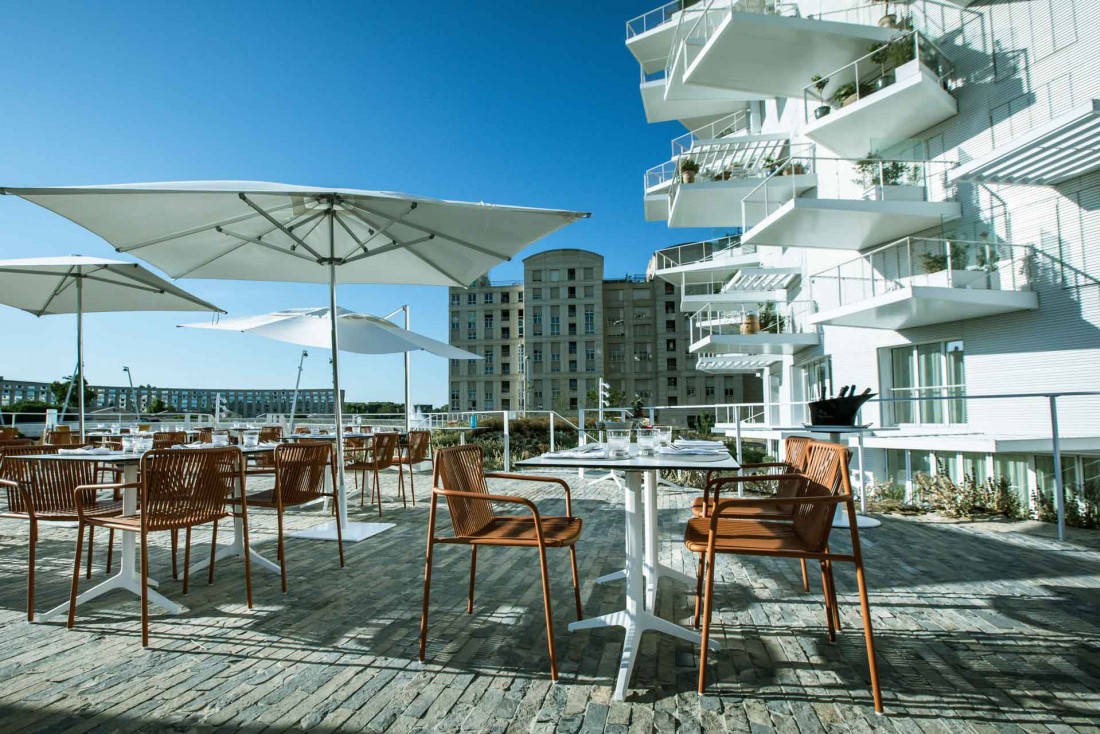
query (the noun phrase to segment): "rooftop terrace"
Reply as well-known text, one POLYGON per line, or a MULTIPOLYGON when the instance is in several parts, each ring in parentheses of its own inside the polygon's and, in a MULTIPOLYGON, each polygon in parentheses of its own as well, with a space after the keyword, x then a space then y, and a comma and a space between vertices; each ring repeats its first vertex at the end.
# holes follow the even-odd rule
MULTIPOLYGON (((397 526, 360 544, 346 544, 347 568, 340 570, 331 544, 288 539, 289 594, 280 594, 278 577, 253 566, 255 609, 245 610, 240 560, 220 561, 214 586, 194 578, 187 598, 170 578, 166 535, 151 552, 151 568, 168 595, 186 602, 190 610, 175 618, 153 611, 151 649, 141 651, 137 599, 120 593, 80 606, 75 632, 60 623, 25 624, 25 525, 0 524, 0 709, 5 731, 235 728, 394 731, 822 731, 881 729, 892 731, 1085 730, 1100 725, 1100 545, 1084 530, 1060 546, 1034 524, 951 526, 887 517, 880 528, 862 533, 887 717, 873 716, 853 574, 846 563, 837 567, 843 627, 836 643, 828 644, 819 581, 803 594, 797 562, 774 559, 721 559, 716 584, 716 632, 723 647, 711 666, 709 695, 694 693, 698 648, 667 636, 646 635, 627 702, 610 702, 622 634, 612 630, 572 633, 568 555, 562 551, 548 554, 562 682, 552 686, 548 678, 537 566, 529 549, 483 549, 474 615, 465 615, 468 550, 437 547, 427 664, 415 662, 427 518, 426 475, 416 510, 388 503, 385 518, 397 526)), ((574 508, 586 524, 578 550, 586 617, 613 610, 621 603, 621 585, 593 585, 596 576, 616 570, 622 563, 622 494, 608 483, 584 490, 575 481, 574 508)), ((67 596, 75 530, 48 527, 39 545, 38 603, 43 608, 67 596)), ((682 530, 693 494, 673 490, 661 497, 661 560, 689 572, 692 560, 682 547, 682 530)), ((667 581, 657 599, 660 615, 690 624, 693 589, 667 581)), ((251 513, 254 548, 274 558, 274 515, 251 513)), ((496 479, 493 488, 534 498, 549 511, 562 511, 560 492, 524 489, 496 479)), ((291 515, 294 528, 316 523, 314 513, 291 515)), ((94 576, 102 578, 104 554, 100 538, 94 576)), ((386 477, 383 493, 394 498, 396 480, 386 477)), ((203 549, 210 536, 200 529, 194 547, 203 549)), ((848 545, 843 534, 834 534, 837 551, 848 545)))

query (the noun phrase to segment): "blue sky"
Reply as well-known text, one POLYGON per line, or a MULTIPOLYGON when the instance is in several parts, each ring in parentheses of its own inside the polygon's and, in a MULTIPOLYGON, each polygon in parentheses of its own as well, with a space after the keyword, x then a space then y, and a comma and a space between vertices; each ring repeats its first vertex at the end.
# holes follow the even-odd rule
MULTIPOLYGON (((590 211, 593 216, 535 245, 492 273, 494 278, 520 278, 522 257, 542 249, 577 246, 604 254, 607 275, 641 272, 655 248, 692 237, 642 220, 642 172, 668 156, 668 140, 683 131, 674 124, 646 125, 639 96, 637 66, 623 45, 625 20, 650 9, 650 4, 624 0, 514 3, 422 0, 311 5, 302 3, 5 3, 0 9, 3 114, 0 118, 0 185, 69 185, 173 180, 252 179, 320 186, 394 190, 434 197, 590 211)), ((86 367, 92 383, 123 384, 122 365, 130 366, 137 382, 167 386, 292 387, 298 352, 293 346, 249 336, 174 329, 194 317, 187 314, 97 314, 86 317, 86 367)), ((36 317, 0 306, 0 376, 24 379, 55 379, 73 368, 75 322, 70 316, 36 317)), ((78 253, 112 257, 113 249, 83 229, 15 197, 0 197, 0 259, 78 253)), ((237 315, 328 303, 323 286, 182 279, 179 285, 237 315)), ((381 315, 407 302, 413 303, 413 329, 446 340, 446 289, 354 285, 341 287, 341 306, 381 315)), ((349 400, 401 399, 401 358, 345 355, 341 362, 349 400)), ((441 404, 447 399, 445 360, 414 355, 414 401, 441 404)), ((316 350, 308 361, 302 384, 315 388, 331 384, 326 357, 316 350)))

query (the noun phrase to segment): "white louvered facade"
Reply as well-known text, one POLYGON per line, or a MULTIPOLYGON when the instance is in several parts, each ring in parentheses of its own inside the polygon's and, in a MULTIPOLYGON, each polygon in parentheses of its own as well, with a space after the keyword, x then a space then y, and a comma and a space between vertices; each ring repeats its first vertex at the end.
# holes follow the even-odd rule
MULTIPOLYGON (((1031 290, 1038 295, 1038 306, 965 320, 947 320, 903 331, 822 324, 818 344, 772 362, 768 372, 773 393, 782 404, 806 400, 806 367, 828 357, 833 389, 852 384, 891 396, 893 348, 943 343, 943 370, 962 342, 966 395, 1100 390, 1100 172, 1077 173, 1053 164, 1041 168, 1056 185, 1020 185, 958 181, 949 171, 977 161, 979 170, 1004 170, 986 161, 1017 167, 1029 154, 1022 144, 1100 99, 1100 6, 1089 0, 1008 0, 970 5, 915 0, 908 5, 889 3, 892 12, 909 14, 912 30, 950 62, 931 70, 936 73, 948 67, 943 84, 956 100, 959 113, 905 140, 868 139, 867 153, 919 163, 925 180, 909 188, 915 197, 959 203, 962 216, 904 236, 944 243, 971 258, 964 264, 935 265, 937 250, 907 257, 933 275, 937 268, 959 280, 980 269, 997 273, 994 288, 1031 290), (1026 256, 1013 261, 988 256, 1004 243, 1023 246, 1026 256)), ((862 418, 889 429, 868 440, 870 464, 877 478, 898 474, 899 461, 914 470, 926 462, 944 461, 953 474, 966 455, 982 456, 991 473, 1000 461, 1015 461, 1027 468, 1027 489, 1035 490, 1050 454, 1050 416, 1045 398, 1021 400, 972 400, 966 407, 965 420, 898 421, 891 407, 868 404, 862 418)), ((876 260, 869 253, 891 241, 875 242, 855 253, 841 213, 828 220, 834 232, 809 231, 837 239, 834 248, 759 247, 760 263, 790 262, 792 251, 801 255, 802 277, 793 281, 787 301, 811 299, 817 283, 874 288, 873 278, 843 273, 876 271, 876 260), (812 276, 836 268, 836 280, 812 276)), ((1058 402, 1063 450, 1071 455, 1069 471, 1100 476, 1100 403, 1099 397, 1063 398, 1058 402)), ((811 89, 803 97, 765 98, 745 103, 751 117, 750 134, 789 134, 792 147, 810 142, 800 131, 815 120, 811 89)), ((811 0, 797 3, 800 17, 874 25, 884 5, 811 0)), ((825 199, 846 182, 833 164, 815 166, 819 187, 796 196, 825 199)), ((1100 159, 1100 139, 1088 133, 1063 140, 1079 160, 1100 159)), ((773 413, 772 426, 797 424, 806 418, 797 405, 773 413)), ((815 156, 828 159, 844 157, 818 144, 815 156)), ((843 79, 842 70, 820 69, 817 73, 830 80, 843 79)), ((873 110, 874 90, 860 91, 865 109, 873 110)), ((1048 138, 1032 155, 1054 157, 1048 138)), ((888 198, 884 187, 863 193, 863 199, 888 198)), ((793 15, 792 3, 776 6, 774 15, 793 15)), ((755 232, 746 240, 783 246, 755 232)), ((783 434, 770 428, 759 433, 774 440, 783 434)), ((855 160, 840 164, 856 176, 855 160)), ((833 100, 832 114, 849 102, 833 100)), ((799 232, 795 225, 772 231, 799 232)), ((722 39, 706 39, 717 48, 722 39)), ((876 224, 868 232, 887 231, 876 224)))

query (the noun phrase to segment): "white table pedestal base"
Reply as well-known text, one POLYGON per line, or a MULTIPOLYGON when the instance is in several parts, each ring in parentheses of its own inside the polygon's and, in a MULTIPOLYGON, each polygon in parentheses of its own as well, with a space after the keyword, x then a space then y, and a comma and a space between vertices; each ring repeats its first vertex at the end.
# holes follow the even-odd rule
MULTIPOLYGON (((849 523, 846 506, 838 505, 832 523, 832 528, 849 528, 849 523)), ((860 514, 856 514, 857 528, 863 529, 879 527, 882 521, 860 514)))
MULTIPOLYGON (((392 523, 380 523, 348 522, 341 529, 341 538, 343 542, 359 542, 396 526, 392 523)), ((336 529, 336 522, 334 519, 313 527, 291 533, 290 537, 303 539, 326 540, 336 541, 338 539, 336 529)))
MULTIPOLYGON (((642 481, 643 471, 626 471, 625 481, 626 569, 604 576, 600 580, 627 579, 625 605, 623 610, 569 624, 570 631, 617 626, 623 627, 626 633, 619 671, 613 695, 614 700, 624 700, 638 652, 641 635, 648 630, 672 635, 697 644, 701 643, 701 635, 693 630, 655 616, 644 608, 654 606, 658 576, 662 574, 683 577, 679 572, 656 563, 656 471, 645 471, 647 494, 652 490, 652 501, 643 502, 642 481), (645 575, 646 557, 650 558, 650 574, 645 575)), ((718 644, 712 640, 710 645, 717 650, 718 644)))

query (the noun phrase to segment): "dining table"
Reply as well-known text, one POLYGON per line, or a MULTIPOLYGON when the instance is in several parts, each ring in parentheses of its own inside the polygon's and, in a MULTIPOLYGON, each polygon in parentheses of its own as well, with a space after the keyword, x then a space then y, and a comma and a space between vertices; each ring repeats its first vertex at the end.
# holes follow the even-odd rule
MULTIPOLYGON (((571 623, 569 631, 609 627, 624 627, 625 635, 613 700, 624 700, 640 647, 641 634, 648 631, 660 632, 699 644, 702 636, 694 630, 657 616, 655 612, 659 578, 671 578, 694 585, 696 578, 660 562, 658 554, 658 486, 660 470, 739 470, 740 464, 724 448, 708 451, 662 446, 652 455, 642 456, 638 444, 631 444, 625 455, 614 455, 602 444, 587 444, 572 451, 553 452, 517 462, 516 466, 525 469, 602 469, 624 472, 625 564, 623 570, 600 578, 599 582, 622 578, 626 581, 624 607, 618 611, 571 623)), ((711 648, 719 648, 718 642, 711 640, 711 648)))
MULTIPOLYGON (((116 589, 121 589, 141 597, 140 562, 135 532, 123 532, 119 572, 77 596, 78 605, 116 589)), ((71 450, 53 454, 31 455, 22 458, 55 462, 97 462, 121 468, 124 483, 128 485, 136 484, 143 453, 112 451, 108 452, 71 450)), ((244 530, 242 518, 234 518, 233 543, 217 548, 215 555, 216 560, 231 556, 244 556, 244 530)), ((182 613, 186 608, 154 590, 160 583, 149 577, 149 601, 173 615, 182 613)), ((130 515, 137 512, 138 488, 130 486, 122 490, 123 514, 130 515)), ((254 548, 250 548, 250 558, 252 562, 277 574, 281 573, 280 566, 259 554, 254 548)), ((39 620, 46 621, 68 612, 70 602, 66 601, 38 616, 39 620)), ((274 452, 274 444, 240 449, 245 457, 274 452)), ((189 567, 192 572, 208 566, 210 561, 209 557, 189 567)))

